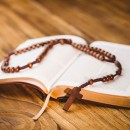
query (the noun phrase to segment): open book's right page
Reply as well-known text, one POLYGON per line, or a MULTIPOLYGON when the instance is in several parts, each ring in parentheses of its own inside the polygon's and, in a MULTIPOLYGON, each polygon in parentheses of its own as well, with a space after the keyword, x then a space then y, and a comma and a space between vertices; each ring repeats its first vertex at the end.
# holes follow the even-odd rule
MULTIPOLYGON (((91 46, 100 48, 109 52, 115 55, 117 59, 122 64, 123 72, 122 70, 122 75, 117 78, 113 81, 107 83, 103 83, 101 82, 91 85, 93 86, 88 86, 85 88, 84 89, 91 91, 107 94, 123 96, 130 96, 130 66, 129 68, 130 62, 130 46, 126 45, 122 45, 114 43, 101 41, 96 41, 91 44, 91 46)), ((84 53, 77 58, 77 59, 62 76, 57 82, 54 86, 61 85, 74 86, 78 86, 92 78, 97 78, 110 74, 114 74, 117 69, 117 67, 112 63, 104 62, 100 61, 93 57, 84 53)))

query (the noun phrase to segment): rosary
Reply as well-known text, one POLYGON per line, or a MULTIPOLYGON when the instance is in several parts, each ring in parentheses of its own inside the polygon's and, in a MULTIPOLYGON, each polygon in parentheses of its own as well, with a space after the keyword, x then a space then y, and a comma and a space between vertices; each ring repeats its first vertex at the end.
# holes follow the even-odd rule
POLYGON ((70 45, 76 49, 92 56, 96 58, 101 61, 105 61, 107 62, 114 63, 117 68, 116 72, 113 74, 106 75, 106 76, 94 79, 91 79, 77 87, 72 88, 74 89, 67 88, 65 91, 65 92, 69 97, 65 104, 63 108, 64 110, 68 111, 68 110, 76 98, 79 99, 81 99, 83 95, 81 94, 80 93, 81 89, 93 84, 96 82, 107 82, 113 80, 114 80, 115 77, 121 75, 122 69, 122 67, 119 61, 117 61, 115 55, 112 54, 99 48, 93 47, 92 47, 85 45, 73 43, 71 39, 55 39, 57 40, 52 40, 40 43, 34 44, 30 46, 23 49, 17 50, 10 53, 8 55, 5 59, 1 67, 1 70, 6 73, 17 73, 22 70, 28 68, 32 68, 34 64, 40 63, 48 52, 50 51, 53 46, 60 43, 62 45, 66 44, 70 45), (38 48, 45 46, 46 45, 48 45, 42 53, 33 61, 23 66, 11 67, 9 67, 10 57, 13 55, 19 55, 35 49, 38 48))

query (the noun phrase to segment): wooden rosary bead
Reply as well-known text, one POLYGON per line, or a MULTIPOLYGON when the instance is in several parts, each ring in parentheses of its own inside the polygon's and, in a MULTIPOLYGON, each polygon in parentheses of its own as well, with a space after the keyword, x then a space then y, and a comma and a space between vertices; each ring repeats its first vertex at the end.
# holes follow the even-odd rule
POLYGON ((19 53, 16 51, 13 53, 16 55, 19 53))
MULTIPOLYGON (((55 43, 59 43, 58 42, 56 39, 52 41, 55 43)), ((65 41, 64 40, 64 42, 65 42, 65 41)))
POLYGON ((80 47, 81 52, 83 48, 84 48, 82 44, 80 47))
POLYGON ((78 44, 77 48, 80 49, 81 47, 82 46, 78 44))
POLYGON ((121 69, 122 69, 122 67, 120 63, 118 63, 120 62, 116 60, 115 62, 114 62, 117 67, 121 69))
POLYGON ((100 54, 98 53, 94 56, 99 59, 100 54))
POLYGON ((83 48, 83 52, 86 52, 87 48, 83 48))
POLYGON ((67 39, 68 41, 68 43, 72 44, 72 40, 71 39, 67 39))
POLYGON ((23 49, 24 54, 26 51, 26 49, 23 49))
POLYGON ((110 78, 111 81, 112 79, 113 81, 114 77, 111 73, 110 78))
POLYGON ((10 72, 10 68, 8 66, 7 71, 9 74, 10 72))
POLYGON ((86 52, 87 53, 89 54, 90 50, 91 49, 87 49, 86 52))
POLYGON ((9 64, 9 62, 7 60, 4 64, 4 66, 8 66, 9 64))
POLYGON ((106 82, 110 80, 109 79, 106 75, 105 78, 106 82))
POLYGON ((116 57, 114 55, 110 54, 110 58, 114 59, 116 57))
POLYGON ((79 46, 81 45, 77 44, 76 43, 75 48, 79 49, 81 47, 79 46))
POLYGON ((82 45, 80 50, 83 51, 84 49, 84 45, 83 47, 82 45))
POLYGON ((108 52, 107 52, 106 56, 110 57, 111 54, 108 52))
POLYGON ((106 82, 106 78, 104 76, 102 80, 104 82, 106 82))
POLYGON ((104 60, 104 56, 100 55, 98 59, 102 61, 104 60))
POLYGON ((32 45, 31 48, 34 49, 36 48, 35 45, 32 45))
POLYGON ((11 73, 14 73, 15 69, 14 71, 14 67, 13 66, 10 70, 11 73))
POLYGON ((42 59, 38 58, 36 59, 37 63, 40 63, 42 61, 40 60, 42 59))
POLYGON ((119 68, 116 72, 117 75, 121 75, 121 70, 119 68))
POLYGON ((37 42, 36 47, 39 48, 40 46, 39 42, 38 44, 37 42))
POLYGON ((64 40, 62 38, 59 42, 63 45, 64 44, 64 40))
POLYGON ((107 53, 107 51, 104 51, 103 54, 106 55, 107 53))
POLYGON ((91 55, 95 57, 97 53, 96 52, 92 52, 94 53, 91 55))
POLYGON ((27 53, 28 50, 29 52, 28 48, 25 48, 27 53))
POLYGON ((107 75, 107 76, 108 81, 112 80, 111 79, 110 75, 107 75))
POLYGON ((92 85, 94 83, 93 79, 90 79, 88 82, 89 85, 92 85))
POLYGON ((15 72, 19 72, 20 71, 20 67, 19 66, 15 68, 14 69, 15 72))
POLYGON ((78 44, 75 44, 74 47, 77 48, 78 46, 78 44))
POLYGON ((28 66, 30 68, 32 68, 33 65, 31 64, 33 63, 29 63, 28 66))
POLYGON ((90 51, 89 54, 92 55, 93 53, 93 51, 90 51))

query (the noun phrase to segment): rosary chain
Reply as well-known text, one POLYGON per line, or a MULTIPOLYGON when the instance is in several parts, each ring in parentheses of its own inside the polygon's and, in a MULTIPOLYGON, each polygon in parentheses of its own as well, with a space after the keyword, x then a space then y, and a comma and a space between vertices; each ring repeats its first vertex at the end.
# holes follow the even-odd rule
POLYGON ((9 54, 5 59, 2 66, 1 65, 1 70, 6 73, 11 73, 18 72, 24 69, 28 68, 32 68, 34 64, 40 63, 51 49, 55 45, 60 43, 62 45, 66 44, 70 45, 76 49, 77 49, 96 58, 101 61, 104 61, 114 63, 118 69, 116 70, 115 74, 110 74, 100 78, 92 79, 91 79, 84 83, 79 86, 80 89, 85 87, 89 85, 91 85, 96 82, 107 82, 113 80, 116 76, 121 75, 122 69, 122 67, 119 61, 117 61, 115 55, 112 54, 99 48, 95 47, 91 47, 87 45, 77 44, 78 43, 73 43, 71 39, 55 39, 57 40, 52 40, 40 43, 35 44, 30 46, 23 49, 17 50, 10 53, 9 54), (38 48, 45 46, 46 45, 48 45, 42 53, 33 61, 23 66, 11 67, 9 67, 9 64, 10 58, 12 55, 16 55, 16 56, 30 51, 35 49, 38 48))

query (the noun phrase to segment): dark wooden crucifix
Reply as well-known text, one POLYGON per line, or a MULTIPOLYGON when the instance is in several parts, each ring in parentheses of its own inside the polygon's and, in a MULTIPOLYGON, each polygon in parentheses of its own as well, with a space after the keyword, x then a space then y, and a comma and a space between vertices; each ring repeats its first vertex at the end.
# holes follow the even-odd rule
POLYGON ((69 111, 68 110, 76 98, 79 99, 81 99, 83 95, 81 93, 80 95, 81 88, 77 87, 72 88, 74 89, 67 88, 65 91, 65 94, 66 92, 68 96, 69 94, 69 97, 63 108, 65 111, 69 111))

